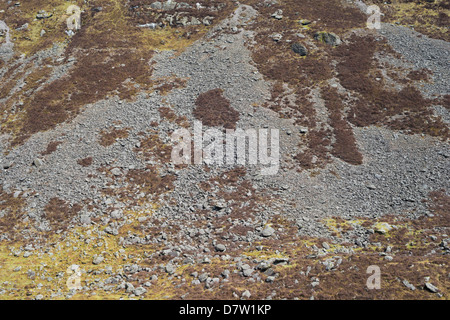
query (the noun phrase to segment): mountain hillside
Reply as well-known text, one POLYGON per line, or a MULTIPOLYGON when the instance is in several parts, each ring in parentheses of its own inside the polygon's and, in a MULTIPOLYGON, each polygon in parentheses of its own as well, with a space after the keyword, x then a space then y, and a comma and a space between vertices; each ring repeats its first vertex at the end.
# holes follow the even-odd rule
POLYGON ((0 0, 0 299, 444 299, 450 299, 450 174, 449 167, 450 73, 449 0, 354 1, 350 0, 84 0, 39 0, 20 1, 0 0), (233 131, 254 137, 232 146, 226 142, 233 131), (371 270, 380 270, 380 288, 373 288, 370 283, 371 270))

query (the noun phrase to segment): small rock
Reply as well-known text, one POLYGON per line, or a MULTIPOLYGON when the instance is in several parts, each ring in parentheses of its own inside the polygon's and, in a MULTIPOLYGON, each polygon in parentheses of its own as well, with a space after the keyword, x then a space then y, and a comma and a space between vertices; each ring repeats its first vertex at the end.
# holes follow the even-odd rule
POLYGON ((208 274, 206 273, 201 274, 198 278, 198 280, 201 282, 205 282, 208 278, 208 274))
POLYGON ((135 289, 133 284, 131 283, 127 283, 125 284, 126 292, 128 293, 130 293, 134 292, 135 289))
POLYGON ((311 21, 306 19, 301 19, 298 21, 301 25, 305 26, 311 24, 311 21))
POLYGON ((245 269, 243 272, 244 277, 250 277, 252 274, 253 273, 253 269, 245 269))
POLYGON ((383 223, 377 223, 373 228, 375 232, 382 234, 384 234, 388 232, 394 228, 389 224, 385 222, 381 222, 383 223))
POLYGON ((294 43, 291 48, 292 48, 293 51, 301 56, 306 56, 308 53, 308 51, 306 47, 299 43, 294 43))
POLYGON ((264 237, 269 237, 273 235, 275 231, 272 227, 268 226, 266 226, 263 230, 261 234, 264 237))
POLYGON ((165 271, 170 275, 174 274, 175 272, 175 267, 171 264, 167 264, 165 268, 165 271))
POLYGON ((282 36, 280 33, 277 33, 273 34, 269 37, 276 42, 277 42, 281 41, 283 37, 282 36))
POLYGON ((270 16, 278 20, 281 20, 283 17, 283 10, 280 9, 278 10, 270 16))
POLYGON ((139 288, 136 288, 133 292, 134 295, 139 296, 147 292, 147 290, 146 289, 142 287, 137 287, 139 288))
POLYGON ((111 173, 115 176, 119 176, 123 173, 122 172, 119 168, 113 168, 111 171, 111 173))
POLYGON ((155 2, 153 2, 150 6, 151 9, 158 10, 162 10, 163 6, 161 2, 157 1, 155 2))
POLYGON ((226 251, 226 246, 222 244, 218 244, 215 246, 215 250, 219 252, 223 252, 226 251))
POLYGON ((37 19, 47 19, 53 16, 53 14, 51 13, 47 13, 46 11, 42 10, 40 10, 36 16, 37 19))
POLYGON ((416 289, 415 286, 410 283, 406 280, 403 280, 402 282, 405 286, 411 290, 415 291, 414 290, 416 289))
POLYGON ((97 255, 99 256, 95 256, 93 260, 93 264, 96 265, 97 265, 103 262, 104 258, 102 255, 97 255))
POLYGON ((425 283, 425 288, 429 290, 430 292, 435 293, 439 292, 439 289, 435 286, 432 284, 428 282, 425 283))
POLYGON ((42 166, 44 162, 42 162, 44 161, 38 158, 36 158, 33 162, 34 165, 39 168, 40 167, 42 166))

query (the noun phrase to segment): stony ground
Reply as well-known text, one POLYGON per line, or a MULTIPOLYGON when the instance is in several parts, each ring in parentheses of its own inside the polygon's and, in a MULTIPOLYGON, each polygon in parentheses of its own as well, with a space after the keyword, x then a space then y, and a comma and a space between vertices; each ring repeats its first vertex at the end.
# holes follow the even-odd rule
POLYGON ((0 299, 448 299, 450 291, 449 244, 450 240, 449 161, 449 9, 447 1, 394 1, 390 4, 374 2, 381 8, 381 30, 366 28, 366 3, 334 0, 212 1, 159 2, 149 1, 51 1, 0 2, 0 231, 0 299), (204 128, 278 129, 280 133, 280 169, 276 175, 261 175, 261 165, 174 165, 170 156, 175 145, 170 135, 179 128, 193 130, 194 121, 202 121, 204 128), (71 2, 81 7, 81 30, 67 30, 67 8, 71 2), (380 268, 381 288, 375 289, 367 283, 372 265, 380 268))

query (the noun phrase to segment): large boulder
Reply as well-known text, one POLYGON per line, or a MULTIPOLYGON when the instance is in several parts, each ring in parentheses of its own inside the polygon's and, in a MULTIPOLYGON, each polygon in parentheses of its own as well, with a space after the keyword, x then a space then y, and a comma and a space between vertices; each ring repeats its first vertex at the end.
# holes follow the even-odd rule
POLYGON ((294 43, 292 46, 292 50, 296 53, 302 56, 306 56, 308 53, 308 51, 306 47, 299 43, 294 43))
POLYGON ((322 31, 320 32, 315 33, 314 38, 315 40, 323 42, 329 45, 336 46, 341 44, 341 40, 339 36, 333 33, 325 32, 322 31))

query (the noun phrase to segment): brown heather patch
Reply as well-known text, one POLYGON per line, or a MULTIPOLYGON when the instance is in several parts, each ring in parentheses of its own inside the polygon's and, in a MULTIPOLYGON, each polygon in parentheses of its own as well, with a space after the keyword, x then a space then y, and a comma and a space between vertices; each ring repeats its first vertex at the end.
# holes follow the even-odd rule
POLYGON ((239 181, 242 181, 247 172, 245 168, 243 167, 238 167, 231 170, 227 171, 216 177, 209 179, 209 182, 218 185, 222 185, 237 186, 239 181))
POLYGON ((330 137, 332 136, 332 132, 328 129, 320 129, 316 130, 310 130, 308 133, 307 149, 296 156, 294 158, 299 164, 301 168, 306 169, 311 169, 317 167, 322 167, 327 164, 330 160, 330 150, 331 142, 330 137))
POLYGON ((317 44, 321 47, 319 52, 311 52, 307 57, 301 57, 291 50, 291 43, 284 40, 300 41, 296 34, 307 32, 310 37, 317 31, 327 30, 340 34, 350 29, 365 26, 366 18, 358 9, 344 5, 340 0, 306 0, 302 1, 288 0, 279 4, 268 7, 262 2, 254 1, 249 1, 258 11, 260 15, 254 24, 250 26, 256 33, 255 39, 258 44, 251 48, 254 61, 260 72, 269 80, 282 81, 292 85, 300 85, 304 87, 330 78, 332 72, 329 61, 323 56, 328 47, 317 44), (278 9, 283 9, 283 20, 277 20, 270 16, 278 9), (302 29, 299 20, 304 19, 316 22, 309 25, 307 29, 302 29), (275 33, 282 33, 283 41, 275 42, 269 36, 275 33))
POLYGON ((300 19, 305 19, 317 22, 313 25, 325 30, 334 30, 337 32, 365 26, 366 18, 358 9, 345 4, 338 0, 304 0, 300 1, 294 0, 285 0, 277 4, 270 6, 266 6, 264 2, 253 0, 244 0, 243 3, 252 5, 261 15, 265 19, 270 21, 275 24, 286 26, 285 30, 293 29, 289 23, 298 21, 300 19), (283 9, 283 20, 276 20, 270 17, 277 9, 283 9), (289 24, 284 24, 286 20, 289 24))
POLYGON ((92 157, 89 157, 85 158, 77 160, 77 163, 80 165, 84 167, 88 167, 88 166, 92 165, 93 161, 93 158, 92 157))
POLYGON ((444 107, 448 110, 450 110, 450 95, 446 95, 442 98, 442 102, 441 102, 444 107))
MULTIPOLYGON (((76 58, 76 62, 67 75, 46 85, 40 90, 25 99, 24 104, 19 109, 23 114, 20 118, 15 120, 14 125, 17 129, 12 145, 16 145, 21 143, 34 133, 51 129, 56 125, 72 118, 86 105, 116 94, 123 99, 131 99, 137 92, 138 85, 141 90, 150 89, 150 82, 151 68, 148 62, 153 52, 148 46, 147 36, 123 17, 124 9, 119 1, 91 1, 82 8, 86 10, 82 15, 83 27, 71 38, 65 54, 68 59, 71 55, 76 58), (103 10, 97 14, 92 14, 91 7, 102 6, 103 10)), ((36 87, 43 81, 42 71, 31 74, 28 81, 31 88, 36 87)))
POLYGON ((227 129, 236 129, 236 123, 239 119, 239 113, 230 106, 229 100, 224 97, 222 89, 214 89, 199 95, 195 103, 197 107, 194 109, 193 114, 195 118, 201 121, 204 125, 211 126, 221 126, 227 129))
POLYGON ((140 142, 141 144, 139 148, 135 148, 135 151, 139 153, 146 161, 155 160, 163 164, 170 162, 171 159, 172 147, 163 143, 156 132, 150 132, 150 134, 142 138, 140 142))
POLYGON ((437 226, 450 227, 450 197, 446 194, 445 190, 439 190, 430 193, 429 196, 432 203, 431 208, 435 214, 438 219, 442 219, 436 224, 437 226))
POLYGON ((158 110, 160 114, 161 117, 171 122, 173 122, 175 121, 177 117, 176 115, 171 108, 167 107, 160 107, 158 110))
POLYGON ((187 118, 184 116, 177 116, 175 113, 171 108, 167 107, 161 107, 157 110, 159 110, 161 118, 177 124, 182 127, 187 128, 189 127, 189 123, 187 118))
MULTIPOLYGON (((335 49, 311 39, 316 31, 332 31, 339 35, 353 28, 364 27, 367 18, 357 9, 347 6, 340 1, 299 1, 289 0, 273 6, 267 7, 261 2, 249 1, 259 11, 260 15, 250 27, 257 33, 255 38, 257 45, 251 46, 253 60, 259 70, 267 80, 273 81, 272 96, 265 106, 279 113, 281 117, 294 119, 294 124, 309 127, 306 149, 295 157, 301 168, 308 169, 322 166, 329 161, 329 156, 332 133, 318 126, 315 108, 309 97, 312 88, 333 77, 332 62, 331 57, 335 49), (308 48, 309 53, 305 58, 293 52, 291 47, 293 42, 301 42, 308 48), (314 41, 319 50, 310 49, 307 43, 296 35, 298 33, 306 34, 310 41, 314 41), (271 15, 278 9, 283 9, 283 20, 272 19, 271 15), (276 42, 271 39, 270 34, 279 33, 283 35, 283 41, 276 42), (298 21, 302 18, 313 22, 304 29, 298 21), (288 90, 284 90, 284 85, 288 85, 288 90)), ((340 122, 336 120, 334 124, 337 129, 338 142, 335 146, 336 156, 343 156, 351 150, 341 150, 347 143, 351 145, 351 132, 345 122, 340 122)), ((350 157, 358 156, 354 153, 350 157)))
POLYGON ((108 183, 107 187, 102 190, 105 195, 116 197, 119 201, 126 202, 128 206, 139 205, 143 203, 148 203, 149 199, 147 198, 150 196, 156 200, 158 196, 171 190, 174 188, 173 183, 175 180, 175 176, 171 175, 167 175, 161 176, 156 166, 149 165, 144 169, 136 169, 128 170, 127 174, 121 177, 113 177, 108 168, 99 168, 98 171, 102 172, 107 172, 113 179, 120 180, 127 183, 127 187, 119 188, 115 187, 109 188, 110 185, 114 185, 114 183, 108 183), (143 192, 146 196, 140 199, 136 199, 136 195, 143 192))
POLYGON ((423 69, 418 70, 410 71, 407 76, 410 80, 417 81, 430 81, 430 78, 432 74, 432 72, 431 70, 422 68, 423 69))
POLYGON ((51 141, 47 146, 46 150, 42 152, 41 153, 42 156, 48 155, 56 151, 58 146, 63 143, 60 141, 51 141))
POLYGON ((441 256, 437 256, 426 259, 422 257, 396 257, 393 262, 387 262, 377 254, 359 254, 349 257, 345 257, 338 270, 330 272, 317 268, 313 271, 320 280, 320 287, 317 289, 316 298, 321 300, 328 299, 344 299, 349 300, 360 299, 389 299, 413 300, 420 299, 436 299, 437 297, 426 290, 422 290, 424 285, 424 277, 433 275, 433 283, 439 286, 441 291, 445 294, 449 291, 449 285, 444 276, 443 271, 448 264, 445 258, 441 256), (367 268, 372 265, 376 265, 380 267, 381 273, 381 290, 369 290, 366 286, 366 282, 370 274, 366 273, 367 268), (407 280, 420 290, 412 291, 402 284, 401 280, 407 280))
POLYGON ((56 198, 52 198, 46 206, 44 210, 46 219, 50 222, 53 230, 67 229, 72 218, 74 218, 77 214, 82 208, 79 204, 70 205, 66 201, 56 198))
POLYGON ((157 85, 156 90, 158 90, 161 95, 166 95, 174 89, 177 89, 185 87, 186 85, 187 80, 186 79, 176 78, 169 78, 161 81, 157 81, 159 82, 157 85))
POLYGON ((7 235, 11 239, 15 239, 19 237, 19 230, 18 229, 23 217, 23 210, 25 205, 25 201, 20 197, 14 199, 13 193, 6 193, 0 184, 0 232, 7 235))
POLYGON ((430 108, 432 101, 424 98, 418 90, 410 85, 397 92, 389 90, 369 76, 369 72, 373 66, 373 56, 376 50, 385 44, 376 41, 371 37, 360 38, 354 35, 350 39, 348 45, 341 45, 335 51, 336 57, 340 58, 337 68, 339 81, 347 89, 357 93, 357 101, 350 103, 351 109, 348 117, 349 121, 358 126, 383 125, 395 130, 403 130, 408 134, 423 133, 447 139, 449 132, 448 128, 440 117, 436 118, 430 108))
POLYGON ((158 173, 155 167, 150 166, 145 169, 137 169, 129 170, 126 176, 126 179, 129 183, 139 187, 140 191, 153 195, 158 195, 166 192, 169 190, 173 189, 173 185, 174 177, 170 175, 166 175, 162 178, 158 173))
MULTIPOLYGON (((13 76, 10 79, 2 81, 0 95, 0 99, 2 99, 6 98, 10 94, 12 89, 16 86, 18 81, 23 77, 26 71, 27 70, 23 69, 19 71, 13 76)), ((3 77, 5 80, 7 77, 6 73, 3 77)))
POLYGON ((123 139, 128 137, 130 128, 126 128, 120 129, 113 127, 112 127, 108 130, 101 130, 100 135, 99 144, 105 147, 107 147, 115 143, 117 139, 123 139))
POLYGON ((325 105, 330 113, 330 125, 332 126, 335 140, 332 145, 332 154, 344 161, 354 165, 362 164, 363 155, 358 150, 352 128, 347 121, 343 118, 344 106, 342 102, 342 98, 338 93, 336 88, 326 87, 322 89, 322 97, 325 101, 325 105))
POLYGON ((25 80, 26 84, 24 88, 22 90, 28 94, 26 95, 31 95, 40 85, 50 78, 53 68, 47 65, 42 67, 37 66, 27 77, 25 80), (33 92, 27 92, 27 91, 31 90, 33 92))

